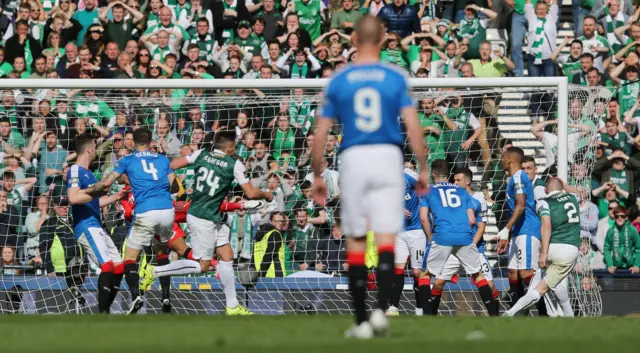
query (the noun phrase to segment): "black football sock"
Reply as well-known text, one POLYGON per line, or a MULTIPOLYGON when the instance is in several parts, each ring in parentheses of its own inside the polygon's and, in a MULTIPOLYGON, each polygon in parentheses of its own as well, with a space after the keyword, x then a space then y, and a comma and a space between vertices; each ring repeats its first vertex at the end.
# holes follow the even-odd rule
POLYGON ((404 285, 404 269, 400 269, 396 268, 395 270, 395 274, 390 297, 389 301, 389 305, 398 308, 404 285))
POLYGON ((111 291, 110 295, 109 306, 111 306, 117 297, 118 293, 119 293, 120 287, 121 282, 124 275, 124 265, 121 263, 114 267, 112 282, 111 291))
POLYGON ((418 284, 419 296, 420 303, 423 310, 423 314, 428 315, 430 314, 430 306, 429 308, 431 296, 430 277, 419 278, 418 284))
POLYGON ((431 298, 429 299, 428 308, 428 313, 425 313, 425 314, 437 316, 440 303, 442 294, 442 290, 432 289, 431 292, 431 298))
MULTIPOLYGON (((164 301, 166 299, 170 299, 171 276, 164 276, 159 278, 159 281, 161 285, 162 300, 164 301)), ((166 265, 170 263, 169 259, 167 255, 158 255, 158 266, 161 266, 166 265)))
POLYGON ((498 306, 496 300, 494 299, 493 292, 486 279, 483 279, 479 281, 478 280, 477 285, 480 296, 485 305, 490 316, 498 316, 498 306))
POLYGON ((512 307, 513 307, 520 297, 521 287, 520 281, 516 280, 513 280, 509 279, 509 290, 510 297, 511 299, 509 304, 511 308, 512 307))
POLYGON ((414 277, 413 284, 413 288, 414 296, 416 304, 416 308, 422 308, 420 295, 419 284, 419 279, 418 277, 414 277))
POLYGON ((132 301, 139 296, 139 268, 137 263, 133 260, 127 260, 124 262, 125 278, 126 282, 129 288, 131 295, 131 299, 132 301))
POLYGON ((395 273, 394 272, 394 245, 384 245, 378 247, 379 257, 379 263, 377 275, 378 285, 378 308, 385 312, 388 307, 392 291, 392 286, 394 282, 395 273))
POLYGON ((112 285, 113 279, 113 272, 109 271, 109 272, 103 270, 98 277, 98 308, 100 313, 109 313, 110 306, 111 292, 112 285))
POLYGON ((348 276, 349 274, 349 287, 352 297, 355 314, 355 320, 358 325, 367 320, 366 303, 367 270, 365 264, 364 258, 365 256, 363 252, 359 253, 349 252, 347 255, 347 263, 349 263, 348 276))

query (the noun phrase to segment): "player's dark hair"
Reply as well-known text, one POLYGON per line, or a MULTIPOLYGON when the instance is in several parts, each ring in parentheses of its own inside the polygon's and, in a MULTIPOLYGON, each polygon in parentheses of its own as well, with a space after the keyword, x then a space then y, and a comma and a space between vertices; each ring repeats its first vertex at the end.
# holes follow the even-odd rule
POLYGON ((574 44, 579 44, 581 48, 583 47, 583 43, 579 40, 578 39, 574 39, 571 43, 571 47, 574 44))
POLYGON ((76 151, 78 155, 85 153, 89 147, 95 146, 94 143, 94 139, 92 135, 87 133, 86 133, 76 137, 75 141, 76 151))
POLYGON ((532 164, 536 165, 536 162, 534 157, 532 156, 524 156, 523 160, 522 158, 522 163, 534 163, 532 164))
POLYGON ((311 188, 312 187, 312 183, 308 180, 304 180, 300 185, 300 190, 306 190, 311 188))
POLYGON ((15 173, 7 170, 3 174, 3 179, 11 179, 15 180, 16 178, 15 173))
POLYGON ((0 117, 0 123, 9 123, 9 124, 11 123, 8 117, 0 117))
POLYGON ((518 163, 522 163, 522 162, 524 158, 525 157, 524 152, 521 148, 513 146, 506 149, 505 153, 513 159, 515 159, 518 163))
POLYGON ((441 178, 448 178, 449 176, 449 172, 450 170, 448 161, 443 159, 437 159, 432 162, 431 167, 431 172, 434 177, 441 178))
POLYGON ((133 132, 133 135, 134 143, 139 146, 145 146, 150 145, 152 138, 152 134, 151 132, 148 128, 142 127, 137 129, 133 132))
POLYGON ((459 168, 455 169, 454 174, 454 175, 459 174, 464 174, 464 175, 468 180, 472 181, 473 179, 473 173, 470 169, 466 167, 461 167, 463 168, 459 168))
POLYGON ((356 43, 360 45, 377 45, 382 42, 383 38, 383 34, 382 25, 381 21, 376 17, 370 15, 366 15, 359 18, 356 22, 355 27, 355 31, 357 35, 356 39, 356 43))
POLYGON ((224 147, 230 143, 233 143, 235 140, 235 135, 236 135, 235 131, 226 130, 224 131, 219 131, 215 134, 214 141, 214 146, 215 148, 219 148, 224 147))

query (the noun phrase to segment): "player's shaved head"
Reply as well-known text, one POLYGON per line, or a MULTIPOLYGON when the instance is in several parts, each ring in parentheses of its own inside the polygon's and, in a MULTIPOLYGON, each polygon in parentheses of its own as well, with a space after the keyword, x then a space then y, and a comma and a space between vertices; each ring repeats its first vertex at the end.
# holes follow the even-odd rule
POLYGON ((214 143, 215 148, 218 149, 222 149, 234 143, 236 134, 235 131, 232 131, 226 130, 224 131, 220 131, 215 134, 214 143))
POLYGON ((564 187, 563 183, 559 178, 553 177, 549 177, 546 182, 546 187, 547 193, 554 191, 562 191, 564 187))
POLYGON ((96 149, 95 148, 95 141, 92 135, 84 133, 76 137, 75 141, 76 147, 76 153, 79 155, 83 154, 90 150, 92 148, 96 149))
POLYGON ((448 179, 449 177, 449 170, 450 170, 448 161, 447 161, 443 159, 437 159, 432 162, 431 167, 431 172, 434 179, 448 179))
POLYGON ((358 45, 380 45, 384 38, 382 22, 376 17, 370 15, 366 15, 361 17, 356 21, 355 28, 355 43, 358 45))
POLYGON ((536 164, 536 162, 534 157, 532 156, 524 156, 522 160, 522 164, 529 163, 533 163, 534 167, 536 164))
POLYGON ((524 152, 521 148, 513 146, 506 149, 505 153, 509 159, 510 158, 513 162, 518 163, 522 163, 525 157, 524 152))
POLYGON ((142 127, 137 129, 133 132, 133 137, 135 145, 140 146, 149 146, 151 142, 152 138, 152 132, 147 128, 142 127))

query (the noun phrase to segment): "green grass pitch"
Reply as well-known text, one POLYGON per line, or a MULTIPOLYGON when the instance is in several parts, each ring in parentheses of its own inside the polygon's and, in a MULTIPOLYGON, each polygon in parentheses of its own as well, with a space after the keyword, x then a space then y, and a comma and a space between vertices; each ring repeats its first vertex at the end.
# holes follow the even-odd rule
POLYGON ((174 353, 209 352, 289 352, 304 353, 317 352, 384 353, 461 352, 468 353, 491 352, 521 353, 525 352, 548 353, 588 352, 607 353, 637 352, 640 346, 640 318, 579 318, 573 319, 527 318, 421 317, 404 316, 391 318, 391 330, 388 336, 365 341, 343 339, 343 332, 351 323, 351 316, 264 316, 242 317, 207 316, 162 316, 156 315, 122 316, 4 316, 0 319, 1 345, 3 352, 79 352, 98 353, 132 352, 174 353))

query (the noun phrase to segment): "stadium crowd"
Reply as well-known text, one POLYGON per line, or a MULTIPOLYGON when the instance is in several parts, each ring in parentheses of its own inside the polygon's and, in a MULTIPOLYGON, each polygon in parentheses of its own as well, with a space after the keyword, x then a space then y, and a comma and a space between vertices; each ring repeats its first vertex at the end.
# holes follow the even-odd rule
MULTIPOLYGON (((277 79, 326 78, 359 55, 350 45, 353 24, 363 14, 377 15, 386 24, 387 34, 381 59, 402 68, 414 78, 454 77, 549 76, 563 75, 586 90, 570 97, 570 183, 583 189, 581 208, 585 260, 592 268, 629 269, 636 273, 640 264, 640 221, 635 200, 640 176, 639 96, 640 8, 628 0, 573 0, 572 7, 575 36, 558 40, 560 5, 553 1, 517 0, 366 0, 362 1, 278 0, 147 0, 112 1, 96 0, 4 0, 0 12, 0 78, 83 79, 277 79), (508 53, 487 41, 487 29, 508 29, 508 53)), ((239 211, 228 215, 232 243, 239 263, 253 260, 255 243, 266 230, 276 229, 283 234, 279 246, 286 273, 311 269, 337 275, 345 270, 345 241, 336 216, 340 198, 338 153, 342 136, 337 128, 329 138, 326 149, 325 177, 330 199, 324 208, 311 201, 310 147, 314 139, 313 120, 319 98, 316 92, 294 89, 294 81, 283 81, 280 91, 224 90, 218 92, 200 89, 116 90, 4 89, 0 106, 0 152, 2 156, 0 203, 0 244, 5 275, 33 271, 5 265, 38 265, 37 274, 63 274, 67 265, 83 255, 69 230, 69 204, 65 198, 64 175, 75 157, 74 137, 87 132, 94 134, 99 144, 95 175, 108 175, 120 158, 134 150, 132 131, 144 125, 154 130, 153 150, 171 157, 189 154, 200 148, 210 148, 214 134, 224 128, 237 131, 237 157, 243 160, 253 185, 276 193, 274 200, 256 214, 239 211)), ((502 96, 453 91, 420 100, 420 120, 429 149, 429 159, 446 158, 456 167, 473 165, 484 171, 478 192, 482 192, 491 205, 499 227, 509 218, 503 210, 506 175, 500 162, 501 151, 513 143, 499 131, 497 117, 502 96)), ((554 174, 557 143, 554 96, 543 92, 529 95, 528 111, 532 121, 531 132, 544 144, 545 174, 554 174)), ((128 227, 121 205, 103 210, 105 225, 118 245, 123 243, 128 227)), ((176 195, 177 207, 183 207, 194 187, 194 170, 176 170, 182 185, 176 195)), ((529 159, 529 171, 535 176, 536 159, 529 159)), ((415 168, 409 156, 406 167, 415 168)))

